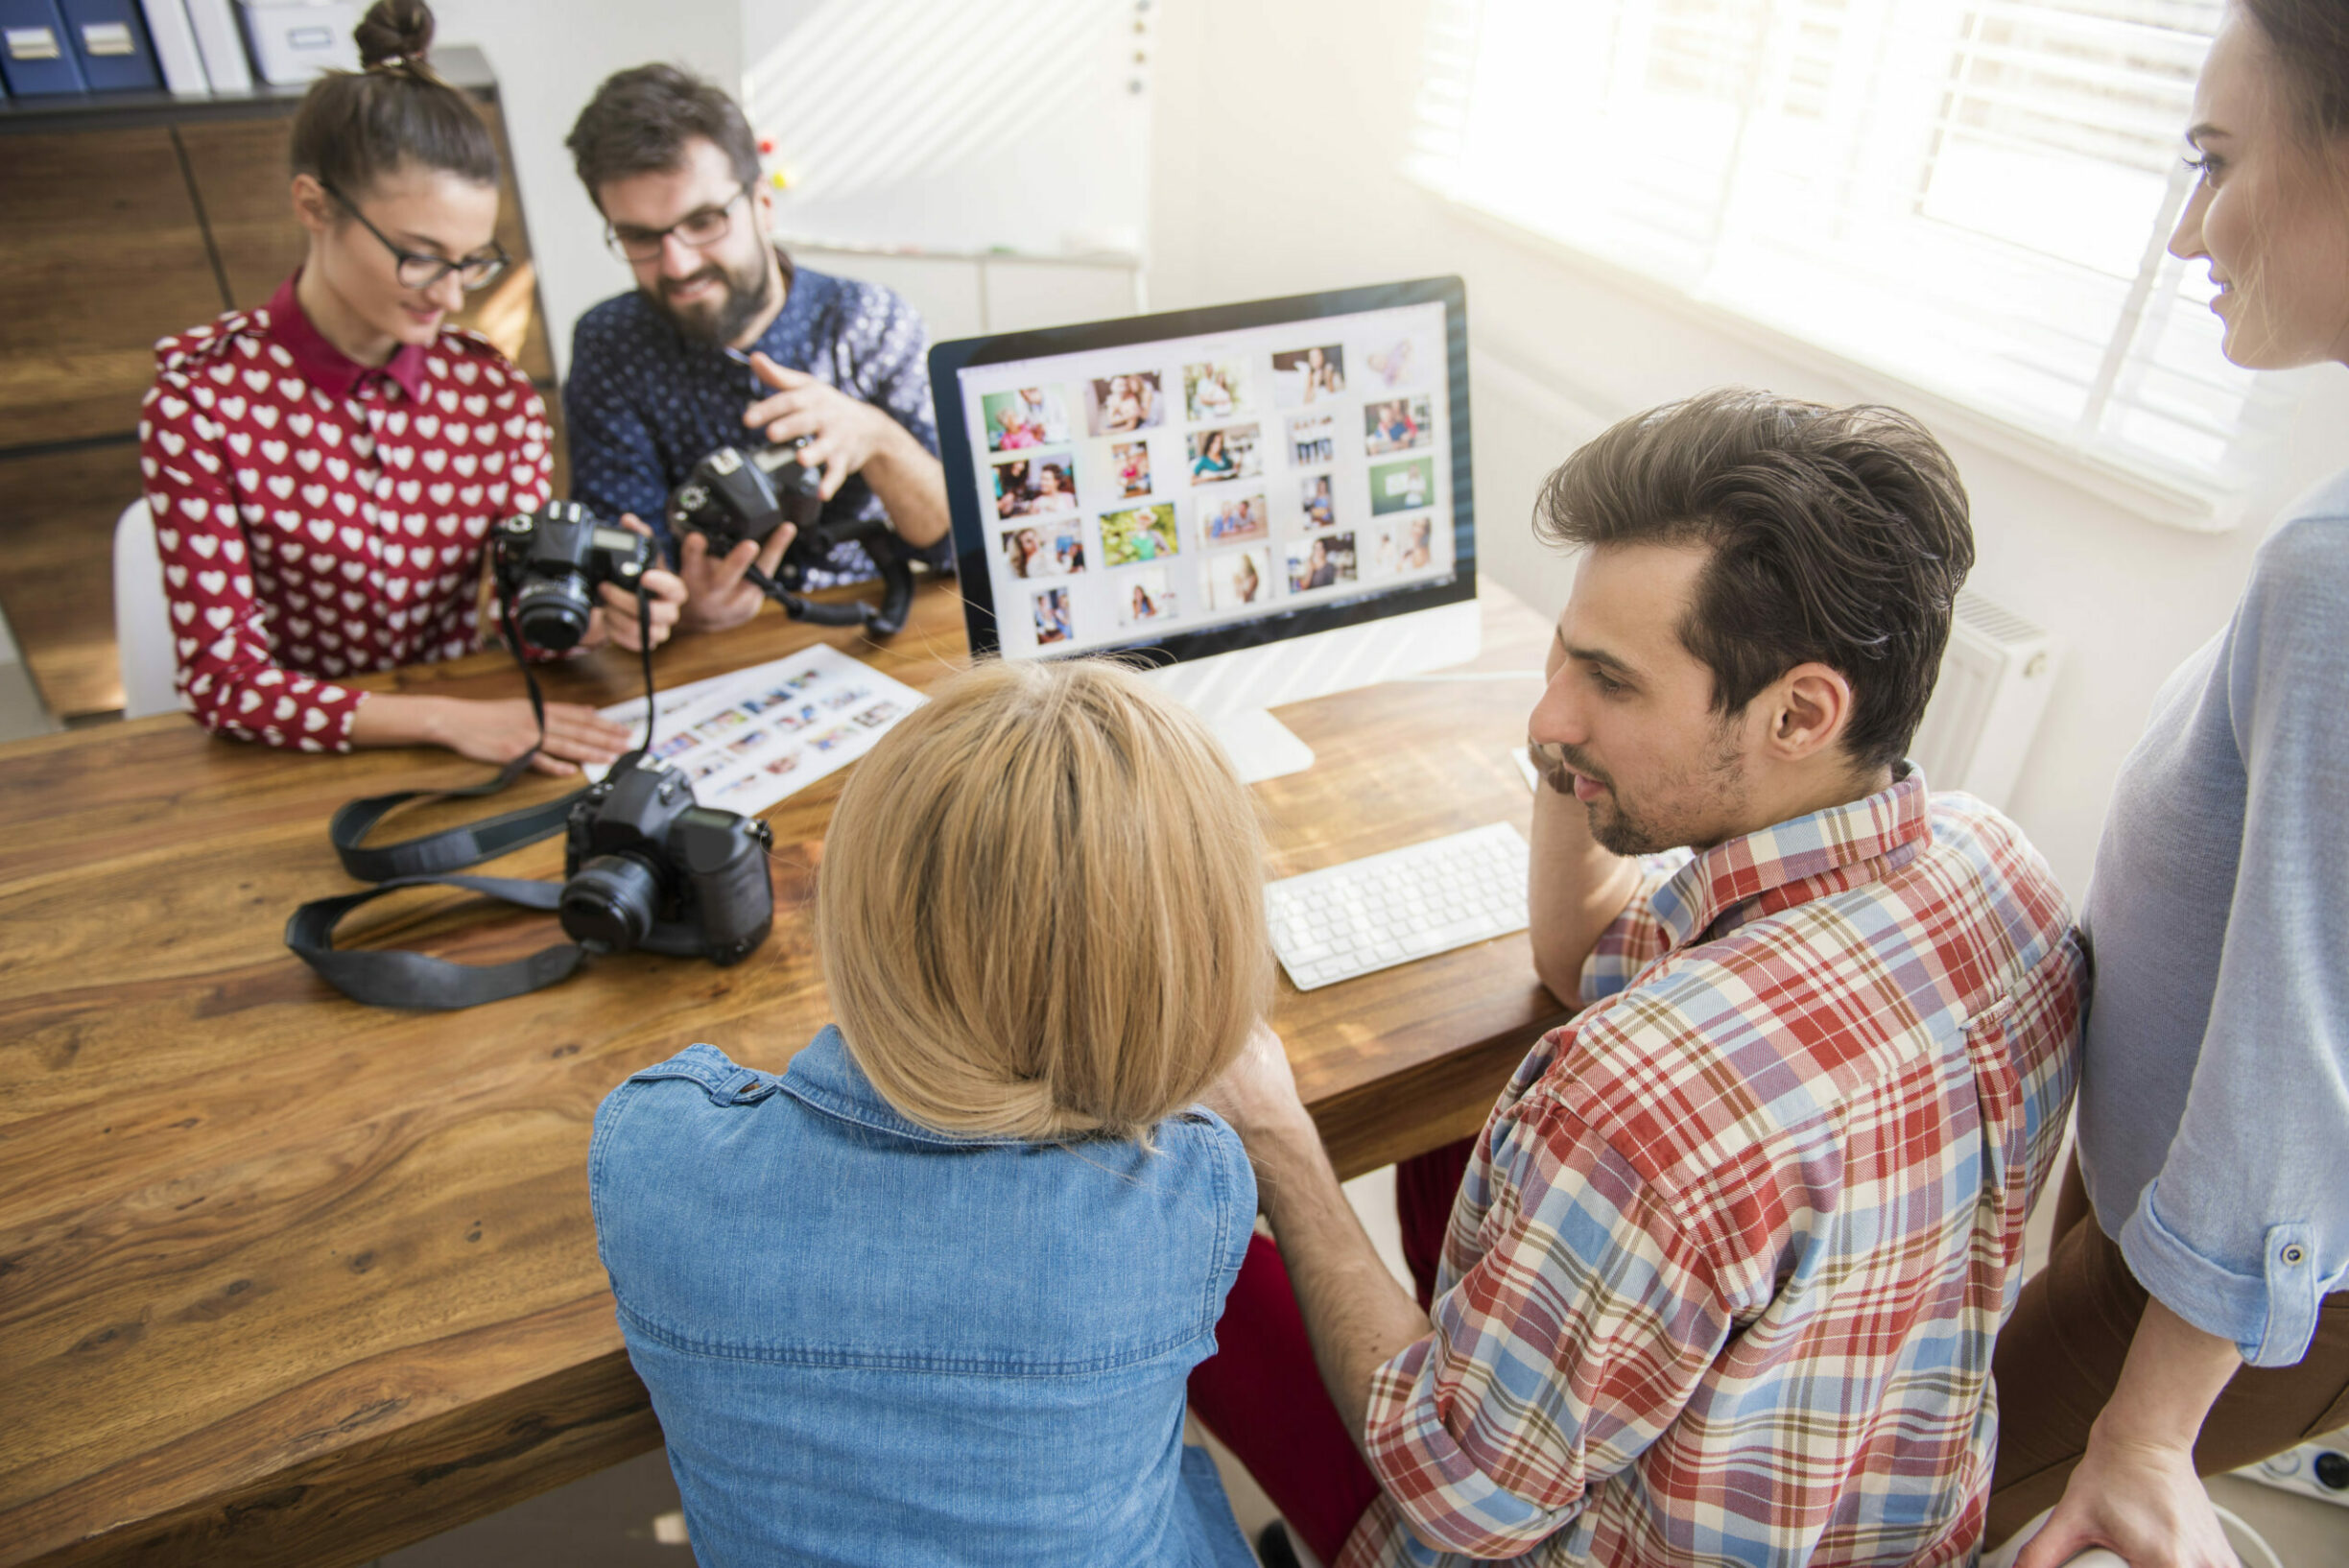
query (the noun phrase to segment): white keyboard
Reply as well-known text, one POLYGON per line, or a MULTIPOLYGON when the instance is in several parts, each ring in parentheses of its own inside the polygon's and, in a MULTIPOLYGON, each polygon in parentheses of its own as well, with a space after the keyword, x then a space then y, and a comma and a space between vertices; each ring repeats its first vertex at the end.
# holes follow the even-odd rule
POLYGON ((1512 826, 1501 823, 1436 839, 1269 884, 1266 891, 1269 927, 1276 953, 1297 989, 1308 990, 1525 929, 1527 925, 1528 845, 1512 826))

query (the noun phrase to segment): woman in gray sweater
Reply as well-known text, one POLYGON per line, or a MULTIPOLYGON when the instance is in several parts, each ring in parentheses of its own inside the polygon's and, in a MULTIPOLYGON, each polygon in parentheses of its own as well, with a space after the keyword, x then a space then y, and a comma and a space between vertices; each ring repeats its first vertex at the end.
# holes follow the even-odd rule
MULTIPOLYGON (((2056 1511, 2016 1568, 2053 1568, 2086 1545, 2111 1546, 2135 1568, 2218 1568, 2235 1562, 2197 1477, 2261 1460, 2349 1420, 2349 473, 2304 496, 2262 546, 2231 623, 2169 679, 2117 785, 2086 905, 2097 975, 2078 1110, 2079 1181, 2068 1183, 2049 1269, 2028 1285, 1996 1352, 2002 1435, 1987 1532, 1993 1544, 2052 1503, 2056 1511)), ((2349 361, 2349 7, 2337 0, 2237 0, 2206 60, 2188 134, 2200 178, 2170 245, 2174 255, 2210 264, 2228 359, 2254 369, 2349 361)))

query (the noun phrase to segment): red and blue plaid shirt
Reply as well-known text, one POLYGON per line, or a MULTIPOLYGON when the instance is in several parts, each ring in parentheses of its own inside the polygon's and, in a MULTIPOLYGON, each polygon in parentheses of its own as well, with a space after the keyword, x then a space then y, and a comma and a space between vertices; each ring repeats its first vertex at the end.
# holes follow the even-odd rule
POLYGON ((2025 1219, 2055 1157, 2075 1083, 2087 967, 2053 875, 2012 824, 1969 796, 1930 797, 1914 772, 1883 793, 1721 844, 1676 866, 1661 862, 1586 963, 1582 1012, 1532 1051, 1481 1133, 1448 1231, 1432 1333, 1374 1375, 1365 1438, 1383 1492, 1349 1541, 1341 1568, 1507 1556, 1543 1564, 1940 1564, 1966 1560, 1981 1531, 1996 1429, 1991 1345, 2020 1285, 2025 1219))

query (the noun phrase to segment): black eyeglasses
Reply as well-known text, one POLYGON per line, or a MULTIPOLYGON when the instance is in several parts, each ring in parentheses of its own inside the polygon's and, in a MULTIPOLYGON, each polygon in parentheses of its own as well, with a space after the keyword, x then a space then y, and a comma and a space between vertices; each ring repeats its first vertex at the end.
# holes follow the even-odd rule
POLYGON ((392 252, 396 262, 396 278, 403 288, 423 292, 435 287, 446 274, 457 273, 463 289, 468 293, 479 292, 493 283, 510 265, 511 258, 502 246, 493 243, 489 253, 479 253, 458 260, 408 249, 395 243, 365 216, 358 206, 330 184, 320 181, 321 188, 392 252))
POLYGON ((694 249, 704 249, 725 238, 731 232, 731 211, 737 202, 751 196, 752 186, 745 183, 723 204, 700 208, 663 229, 650 229, 606 224, 606 244, 625 259, 631 262, 656 262, 663 253, 667 239, 673 234, 694 249))

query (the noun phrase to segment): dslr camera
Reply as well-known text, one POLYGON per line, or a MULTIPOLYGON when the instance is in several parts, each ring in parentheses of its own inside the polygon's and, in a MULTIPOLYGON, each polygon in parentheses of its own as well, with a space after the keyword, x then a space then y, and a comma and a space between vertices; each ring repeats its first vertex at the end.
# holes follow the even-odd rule
POLYGON ((557 653, 576 646, 586 634, 600 584, 610 582, 637 592, 644 573, 655 563, 651 538, 597 519, 576 501, 551 500, 533 513, 509 517, 495 531, 493 563, 499 592, 508 608, 511 630, 535 648, 557 653))
POLYGON ((669 956, 699 956, 724 966, 737 962, 762 943, 771 928, 773 908, 767 860, 773 839, 765 821, 697 803, 685 774, 659 761, 633 752, 573 804, 566 824, 565 882, 558 904, 562 930, 592 952, 625 953, 637 948, 669 956))
POLYGON ((752 569, 754 582, 793 618, 819 625, 860 626, 878 636, 900 630, 911 609, 914 586, 911 565, 893 529, 886 520, 827 517, 820 496, 822 471, 798 462, 803 438, 785 444, 747 452, 731 446, 720 448, 700 462, 670 495, 665 513, 674 533, 702 533, 713 555, 724 555, 747 538, 763 543, 787 521, 798 530, 771 580, 752 569), (808 572, 825 568, 837 544, 861 543, 878 571, 884 586, 883 603, 813 604, 798 593, 808 572))
POLYGON ((705 535, 713 554, 724 555, 746 537, 762 544, 787 520, 804 531, 815 523, 820 511, 821 470, 802 465, 796 459, 807 439, 747 454, 732 446, 722 447, 700 462, 668 498, 667 515, 673 530, 690 530, 705 535))

